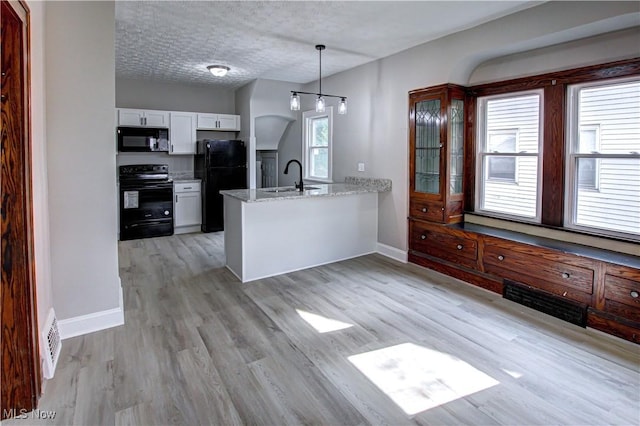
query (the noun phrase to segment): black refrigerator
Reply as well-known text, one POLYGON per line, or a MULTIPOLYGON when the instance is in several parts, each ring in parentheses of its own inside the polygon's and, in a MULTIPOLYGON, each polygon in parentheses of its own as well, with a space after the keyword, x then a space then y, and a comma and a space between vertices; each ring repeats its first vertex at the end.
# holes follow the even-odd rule
POLYGON ((194 176, 202 181, 202 232, 209 232, 222 231, 224 228, 223 197, 220 193, 221 190, 240 189, 247 189, 247 180, 246 147, 244 142, 240 140, 220 140, 206 139, 197 142, 197 153, 194 157, 194 176))

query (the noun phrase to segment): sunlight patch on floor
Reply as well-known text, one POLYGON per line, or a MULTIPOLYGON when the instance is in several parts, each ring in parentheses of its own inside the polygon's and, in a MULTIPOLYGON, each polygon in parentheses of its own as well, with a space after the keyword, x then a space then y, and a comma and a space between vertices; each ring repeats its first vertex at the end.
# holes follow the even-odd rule
POLYGON ((311 325, 314 329, 320 333, 330 332, 344 329, 354 326, 351 324, 332 319, 305 311, 296 309, 301 318, 311 325))
POLYGON ((348 357, 355 366, 398 405, 407 415, 413 415, 499 384, 499 382, 456 357, 451 355, 410 343, 406 343, 348 357))

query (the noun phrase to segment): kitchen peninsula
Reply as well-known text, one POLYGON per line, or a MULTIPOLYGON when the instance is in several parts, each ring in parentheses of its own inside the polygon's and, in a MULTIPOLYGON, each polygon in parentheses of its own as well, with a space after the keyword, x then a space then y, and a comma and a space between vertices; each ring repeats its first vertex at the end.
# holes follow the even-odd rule
POLYGON ((378 218, 378 193, 391 191, 391 181, 387 179, 347 178, 343 184, 306 184, 304 192, 292 187, 220 191, 224 198, 225 244, 226 265, 242 282, 246 282, 372 253, 376 251, 378 218))

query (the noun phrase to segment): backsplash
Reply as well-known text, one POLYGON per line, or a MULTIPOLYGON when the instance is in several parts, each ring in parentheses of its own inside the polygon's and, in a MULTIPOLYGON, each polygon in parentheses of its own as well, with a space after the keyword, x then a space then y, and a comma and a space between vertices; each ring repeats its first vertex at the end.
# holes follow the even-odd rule
POLYGON ((169 174, 176 180, 178 176, 183 179, 193 179, 194 169, 193 161, 194 163, 193 155, 169 155, 165 153, 154 153, 119 153, 116 157, 116 166, 138 164, 167 164, 169 167, 169 174))
POLYGON ((350 184, 371 187, 381 192, 387 192, 391 191, 392 187, 392 183, 391 179, 377 178, 367 178, 363 177, 347 176, 345 179, 345 184, 350 184))

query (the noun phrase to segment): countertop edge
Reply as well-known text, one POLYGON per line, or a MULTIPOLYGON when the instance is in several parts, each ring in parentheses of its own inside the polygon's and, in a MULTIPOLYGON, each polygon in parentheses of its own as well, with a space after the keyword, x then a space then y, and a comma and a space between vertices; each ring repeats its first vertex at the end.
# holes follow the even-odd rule
POLYGON ((301 193, 299 191, 289 192, 266 192, 260 189, 226 190, 220 191, 221 195, 228 196, 247 203, 266 202, 270 202, 288 200, 296 200, 326 197, 334 197, 372 193, 387 192, 370 186, 347 184, 312 184, 308 186, 318 187, 319 189, 306 190, 301 193))

